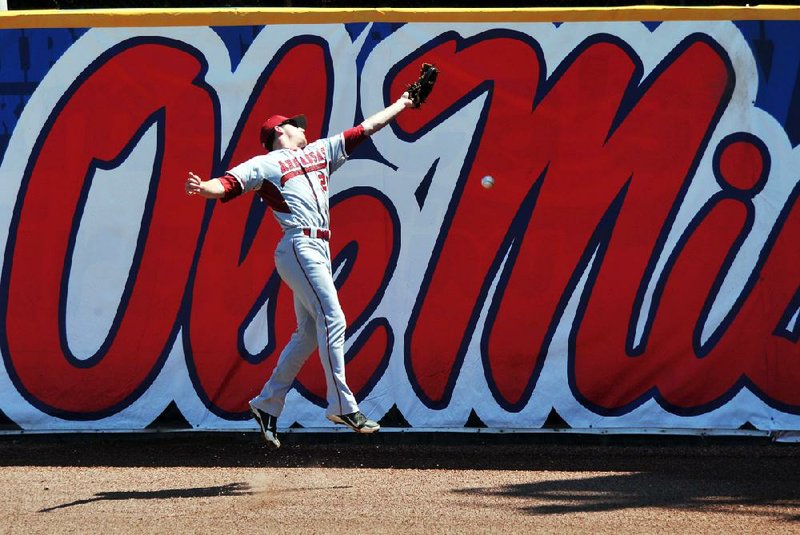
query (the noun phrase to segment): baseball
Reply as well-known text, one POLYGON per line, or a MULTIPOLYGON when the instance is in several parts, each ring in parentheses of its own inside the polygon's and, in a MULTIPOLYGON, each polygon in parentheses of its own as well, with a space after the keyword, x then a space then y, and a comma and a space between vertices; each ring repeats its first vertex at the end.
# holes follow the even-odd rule
POLYGON ((491 189, 494 185, 495 182, 493 177, 488 175, 484 176, 481 180, 481 185, 486 189, 491 189))

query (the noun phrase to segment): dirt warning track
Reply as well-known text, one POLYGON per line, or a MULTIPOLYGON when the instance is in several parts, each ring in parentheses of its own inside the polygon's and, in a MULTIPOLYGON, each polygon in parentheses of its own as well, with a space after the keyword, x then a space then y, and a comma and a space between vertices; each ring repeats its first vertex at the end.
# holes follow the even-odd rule
POLYGON ((284 447, 274 452, 264 447, 255 433, 186 433, 158 435, 64 435, 0 437, 0 532, 5 533, 491 533, 553 532, 632 533, 674 532, 711 533, 800 533, 800 447, 757 440, 625 439, 606 440, 565 438, 515 437, 511 440, 491 437, 450 440, 442 436, 377 435, 373 437, 284 434, 284 447))

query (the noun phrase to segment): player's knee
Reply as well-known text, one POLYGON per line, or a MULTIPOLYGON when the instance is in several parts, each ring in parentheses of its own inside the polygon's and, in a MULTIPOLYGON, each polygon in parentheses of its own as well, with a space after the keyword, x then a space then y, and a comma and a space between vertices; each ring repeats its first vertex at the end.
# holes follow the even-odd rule
POLYGON ((346 327, 346 319, 343 311, 341 308, 337 308, 332 314, 332 318, 335 323, 340 324, 342 328, 346 327))
POLYGON ((309 351, 313 350, 317 344, 316 330, 314 323, 303 325, 299 325, 297 329, 293 334, 292 337, 295 343, 299 346, 305 348, 310 347, 309 351))
POLYGON ((302 352, 311 353, 317 346, 317 341, 316 334, 309 335, 304 333, 304 334, 295 338, 295 342, 298 347, 298 351, 302 352))
POLYGON ((337 308, 326 315, 326 320, 328 324, 328 328, 332 335, 343 335, 346 328, 346 318, 341 308, 337 308))

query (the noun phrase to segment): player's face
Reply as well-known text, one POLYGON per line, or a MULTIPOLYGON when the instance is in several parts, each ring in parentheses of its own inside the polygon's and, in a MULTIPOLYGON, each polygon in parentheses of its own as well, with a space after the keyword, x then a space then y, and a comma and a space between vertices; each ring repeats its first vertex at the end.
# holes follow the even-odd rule
POLYGON ((284 132, 288 146, 294 146, 292 147, 302 148, 307 145, 307 141, 304 129, 291 123, 287 123, 283 125, 284 132))

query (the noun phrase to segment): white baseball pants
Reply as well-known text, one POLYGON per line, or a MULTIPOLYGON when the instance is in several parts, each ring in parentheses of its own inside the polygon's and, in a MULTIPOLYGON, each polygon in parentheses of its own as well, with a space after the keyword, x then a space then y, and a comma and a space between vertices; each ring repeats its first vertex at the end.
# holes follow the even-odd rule
POLYGON ((332 276, 329 244, 325 240, 304 235, 302 229, 292 229, 285 232, 275 251, 275 264, 280 277, 293 290, 295 311, 297 318, 297 329, 280 355, 275 369, 259 395, 252 400, 249 404, 277 418, 284 408, 285 398, 302 366, 315 348, 319 347, 319 353, 327 384, 327 414, 336 415, 349 414, 358 410, 358 405, 345 380, 344 339, 346 324, 332 276))

